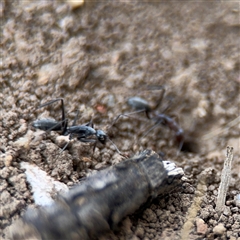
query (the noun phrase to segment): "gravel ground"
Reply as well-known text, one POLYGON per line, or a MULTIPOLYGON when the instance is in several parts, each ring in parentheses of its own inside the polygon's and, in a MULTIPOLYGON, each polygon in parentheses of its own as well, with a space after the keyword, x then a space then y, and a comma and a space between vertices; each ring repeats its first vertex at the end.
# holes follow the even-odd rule
POLYGON ((239 38, 240 22, 239 18, 240 8, 237 2, 162 2, 156 3, 118 2, 87 3, 76 9, 72 9, 68 3, 57 1, 12 1, 6 0, 1 2, 1 59, 0 98, 1 108, 0 143, 1 235, 1 239, 9 239, 8 228, 24 212, 27 207, 34 204, 30 186, 20 165, 21 162, 28 162, 36 165, 56 180, 70 186, 95 171, 125 160, 116 151, 110 141, 105 145, 98 144, 93 155, 92 145, 72 140, 65 151, 60 154, 60 150, 65 144, 67 140, 55 132, 48 133, 32 128, 31 123, 38 118, 51 117, 61 121, 61 108, 59 103, 43 108, 37 109, 40 104, 59 97, 64 98, 67 115, 71 125, 77 110, 81 113, 77 124, 88 123, 92 118, 96 128, 105 130, 111 139, 124 154, 131 156, 143 149, 152 149, 174 162, 185 171, 185 180, 182 187, 160 199, 155 199, 150 207, 123 220, 118 229, 101 239, 233 239, 240 239, 240 207, 235 197, 240 193, 240 162, 239 115, 240 53, 239 38), (174 133, 166 126, 160 125, 146 135, 144 133, 153 125, 142 113, 130 118, 122 117, 112 126, 114 120, 119 114, 133 111, 127 104, 127 98, 134 96, 144 97, 152 106, 158 102, 163 85, 166 91, 158 111, 167 114, 177 121, 184 131, 185 139, 183 151, 179 152, 174 133), (219 216, 215 210, 217 194, 227 145, 234 147, 234 157, 230 185, 223 213, 219 216))

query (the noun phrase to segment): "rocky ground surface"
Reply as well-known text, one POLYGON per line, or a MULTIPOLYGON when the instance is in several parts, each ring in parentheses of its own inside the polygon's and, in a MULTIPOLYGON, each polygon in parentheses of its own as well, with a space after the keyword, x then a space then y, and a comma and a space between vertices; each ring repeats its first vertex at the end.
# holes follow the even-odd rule
POLYGON ((175 192, 154 200, 150 207, 123 220, 117 230, 101 239, 232 239, 240 239, 240 207, 236 197, 240 193, 239 114, 240 54, 239 37, 240 23, 239 18, 240 8, 237 2, 162 2, 156 3, 116 2, 87 3, 73 10, 68 3, 57 1, 10 1, 6 0, 1 2, 1 41, 0 118, 0 182, 1 196, 0 200, 1 212, 0 222, 2 239, 9 239, 9 228, 27 207, 34 204, 30 186, 20 163, 26 162, 36 165, 56 180, 64 183, 69 187, 94 171, 124 161, 109 140, 106 145, 98 144, 93 155, 91 145, 72 140, 64 152, 60 153, 67 140, 57 132, 48 133, 32 128, 31 123, 38 118, 51 117, 61 121, 61 110, 59 102, 44 108, 36 109, 41 104, 59 97, 64 98, 67 117, 71 125, 78 109, 80 113, 78 124, 88 123, 92 118, 97 129, 102 129, 108 133, 110 138, 123 153, 130 156, 144 149, 152 149, 183 168, 185 173, 185 182, 175 192), (114 120, 119 114, 133 111, 127 104, 127 98, 134 96, 144 97, 153 107, 158 101, 164 85, 165 94, 158 111, 163 112, 179 123, 184 132, 185 140, 181 153, 175 142, 175 133, 167 126, 160 125, 145 135, 153 123, 142 114, 135 115, 131 118, 122 117, 111 127, 114 120), (223 212, 219 215, 215 209, 218 190, 227 145, 234 147, 234 156, 230 184, 223 212))

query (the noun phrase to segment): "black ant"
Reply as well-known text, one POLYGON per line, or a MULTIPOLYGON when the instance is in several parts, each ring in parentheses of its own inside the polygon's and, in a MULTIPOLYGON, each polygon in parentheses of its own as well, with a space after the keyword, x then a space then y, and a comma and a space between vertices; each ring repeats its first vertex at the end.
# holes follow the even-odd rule
MULTIPOLYGON (((90 142, 94 143, 94 145, 93 152, 94 152, 97 142, 99 142, 105 145, 107 140, 109 140, 113 145, 119 154, 122 155, 118 148, 117 147, 109 138, 106 133, 102 130, 98 130, 94 129, 94 124, 93 126, 92 120, 88 123, 84 125, 76 125, 77 118, 78 116, 78 111, 77 113, 72 125, 72 126, 68 127, 68 120, 65 116, 65 113, 64 102, 63 98, 58 98, 43 104, 38 107, 39 108, 40 108, 53 104, 54 102, 61 101, 62 116, 62 120, 59 122, 53 119, 40 119, 33 122, 32 125, 35 128, 45 131, 61 131, 61 135, 65 136, 69 135, 69 140, 73 139, 75 137, 80 141, 85 143, 90 142), (95 136, 95 139, 90 137, 95 136)), ((62 150, 62 151, 66 149, 68 143, 67 143, 62 150)))
MULTIPOLYGON (((115 118, 114 123, 122 116, 129 116, 129 115, 141 112, 145 112, 147 118, 152 120, 156 123, 143 135, 145 136, 158 125, 161 124, 166 126, 170 129, 175 132, 175 139, 176 141, 179 145, 179 151, 181 150, 184 142, 184 132, 183 130, 174 119, 167 115, 162 113, 158 113, 155 111, 160 104, 164 95, 165 91, 163 87, 163 90, 159 100, 157 104, 153 107, 150 106, 148 102, 144 99, 136 96, 134 97, 129 98, 127 102, 130 106, 136 110, 136 111, 130 113, 118 115, 116 119, 115 118)), ((167 108, 163 110, 163 112, 167 110, 167 108)))

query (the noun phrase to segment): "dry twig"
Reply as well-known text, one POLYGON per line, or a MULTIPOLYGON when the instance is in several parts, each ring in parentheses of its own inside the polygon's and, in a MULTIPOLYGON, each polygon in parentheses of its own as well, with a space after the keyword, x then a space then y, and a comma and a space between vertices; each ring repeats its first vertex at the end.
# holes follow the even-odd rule
POLYGON ((233 157, 233 147, 229 147, 228 145, 227 149, 226 158, 224 164, 223 170, 222 171, 221 180, 218 193, 216 205, 216 211, 220 214, 224 208, 226 196, 230 180, 231 174, 231 168, 233 157))

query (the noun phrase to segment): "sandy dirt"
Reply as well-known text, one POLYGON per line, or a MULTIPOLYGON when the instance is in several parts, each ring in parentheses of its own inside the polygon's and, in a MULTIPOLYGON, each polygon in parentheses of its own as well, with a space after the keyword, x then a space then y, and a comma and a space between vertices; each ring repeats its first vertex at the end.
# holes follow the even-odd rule
POLYGON ((158 3, 116 2, 86 3, 81 7, 73 10, 67 3, 56 1, 10 1, 6 0, 1 2, 1 61, 0 96, 0 177, 1 205, 0 222, 2 239, 9 239, 8 229, 27 207, 34 204, 30 186, 20 165, 21 162, 28 162, 36 165, 56 180, 71 186, 94 171, 124 161, 109 141, 105 146, 98 144, 93 155, 91 145, 72 140, 66 150, 60 154, 61 149, 66 142, 57 131, 48 133, 32 128, 31 123, 38 118, 49 117, 61 121, 61 110, 59 102, 44 108, 36 109, 41 104, 59 97, 64 98, 67 116, 71 125, 77 110, 81 113, 77 124, 84 124, 93 119, 96 128, 105 130, 111 139, 122 152, 130 156, 141 150, 151 148, 184 169, 186 179, 181 187, 164 198, 154 200, 150 207, 123 220, 117 230, 100 239, 232 239, 240 239, 240 207, 235 197, 240 193, 240 138, 239 110, 240 60, 239 32, 240 28, 240 7, 238 2, 180 2, 158 3), (164 113, 175 118, 184 131, 185 137, 184 150, 179 153, 174 134, 167 126, 160 125, 148 134, 143 136, 153 123, 142 114, 136 115, 132 118, 123 117, 111 128, 113 121, 119 114, 133 111, 127 104, 127 98, 134 96, 143 97, 153 105, 158 101, 163 85, 166 91, 158 111, 168 108, 164 113), (215 209, 217 194, 227 145, 234 147, 234 157, 230 185, 224 210, 219 217, 215 209))

